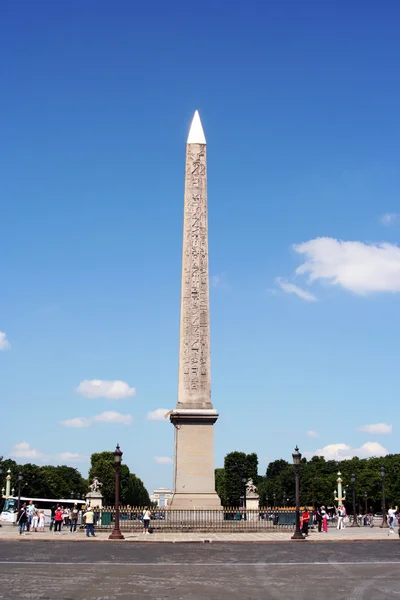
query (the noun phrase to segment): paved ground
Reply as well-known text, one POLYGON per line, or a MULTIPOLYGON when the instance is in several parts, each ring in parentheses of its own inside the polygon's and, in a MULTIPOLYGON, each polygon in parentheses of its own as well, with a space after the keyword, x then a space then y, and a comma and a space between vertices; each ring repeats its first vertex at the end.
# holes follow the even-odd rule
MULTIPOLYGON (((141 532, 131 533, 124 533, 126 542, 144 542, 148 543, 161 542, 200 542, 206 540, 214 542, 246 542, 250 541, 264 542, 268 541, 281 542, 288 541, 294 532, 286 530, 255 533, 247 533, 243 532, 233 533, 156 533, 145 536, 141 532)), ((387 529, 363 527, 357 528, 348 527, 339 531, 335 528, 330 528, 327 533, 319 533, 315 530, 311 530, 310 535, 307 542, 336 541, 355 541, 380 540, 387 539, 400 541, 397 531, 389 537, 387 529)), ((52 540, 56 538, 61 541, 80 541, 85 542, 108 541, 109 532, 96 532, 96 538, 87 539, 82 530, 72 535, 68 530, 55 534, 47 530, 43 533, 30 533, 21 537, 25 541, 52 540)), ((17 528, 10 526, 3 526, 0 530, 0 540, 15 540, 19 538, 17 528)))
POLYGON ((385 540, 379 542, 303 543, 283 542, 279 543, 159 544, 90 543, 84 544, 58 540, 45 543, 38 540, 33 544, 3 541, 0 545, 0 600, 10 600, 16 598, 35 600, 126 600, 130 598, 161 600, 245 600, 249 599, 278 600, 383 600, 400 597, 400 546, 385 540))

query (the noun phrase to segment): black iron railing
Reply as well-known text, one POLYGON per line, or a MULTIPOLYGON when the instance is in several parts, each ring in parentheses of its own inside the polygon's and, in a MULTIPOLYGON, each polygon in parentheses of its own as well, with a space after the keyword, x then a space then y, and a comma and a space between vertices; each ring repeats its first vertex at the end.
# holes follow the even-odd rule
MULTIPOLYGON (((259 531, 290 530, 294 528, 295 520, 295 513, 293 509, 249 509, 227 508, 213 510, 203 509, 179 510, 165 508, 167 509, 152 509, 149 526, 152 530, 161 532, 194 531, 202 532, 211 531, 229 532, 236 531, 259 531)), ((120 508, 120 529, 126 531, 139 531, 143 529, 143 508, 128 508, 120 508)), ((113 507, 105 507, 100 510, 95 510, 96 528, 103 530, 111 530, 114 525, 115 511, 113 507)))

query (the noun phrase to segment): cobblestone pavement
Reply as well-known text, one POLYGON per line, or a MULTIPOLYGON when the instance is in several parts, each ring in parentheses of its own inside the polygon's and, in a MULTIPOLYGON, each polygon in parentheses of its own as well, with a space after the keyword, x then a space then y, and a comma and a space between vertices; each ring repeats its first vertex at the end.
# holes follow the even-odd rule
POLYGON ((0 600, 127 600, 131 598, 157 600, 319 600, 387 600, 399 598, 400 580, 400 562, 397 549, 393 543, 376 542, 308 543, 297 544, 289 541, 279 543, 157 544, 97 543, 77 544, 59 535, 49 541, 28 544, 23 541, 0 543, 0 600))
MULTIPOLYGON (((124 532, 125 542, 138 542, 143 543, 166 542, 176 543, 193 542, 282 542, 290 540, 293 531, 277 531, 253 533, 199 533, 195 532, 191 533, 186 532, 182 533, 155 533, 148 535, 136 532, 124 532)), ((315 530, 311 530, 306 542, 349 541, 387 540, 396 541, 400 544, 400 540, 397 529, 394 534, 389 534, 389 530, 376 527, 348 527, 342 530, 331 527, 327 533, 319 533, 315 530)), ((30 533, 20 536, 15 527, 9 526, 3 526, 0 530, 0 540, 46 541, 50 540, 71 541, 94 543, 100 541, 106 542, 111 532, 97 532, 95 538, 87 538, 84 531, 73 533, 66 531, 59 533, 52 533, 47 530, 43 533, 30 533)))

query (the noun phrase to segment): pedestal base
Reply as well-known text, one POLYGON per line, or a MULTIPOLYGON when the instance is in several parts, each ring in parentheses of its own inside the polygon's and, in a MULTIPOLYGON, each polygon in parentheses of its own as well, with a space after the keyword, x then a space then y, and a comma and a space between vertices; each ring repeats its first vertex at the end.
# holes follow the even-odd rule
POLYGON ((195 509, 221 509, 221 502, 216 492, 205 494, 196 493, 174 493, 167 507, 174 510, 195 509))
POLYGON ((171 412, 170 419, 175 427, 174 485, 174 493, 167 506, 172 509, 216 509, 221 508, 221 502, 215 491, 214 458, 214 435, 213 426, 218 417, 218 412, 212 409, 177 409, 171 412))

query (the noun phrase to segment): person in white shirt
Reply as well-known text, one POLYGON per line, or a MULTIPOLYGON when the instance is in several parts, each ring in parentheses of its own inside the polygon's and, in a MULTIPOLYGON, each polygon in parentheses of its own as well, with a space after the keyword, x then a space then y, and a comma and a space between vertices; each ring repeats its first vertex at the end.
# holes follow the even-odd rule
POLYGON ((143 513, 143 525, 144 527, 143 534, 149 534, 149 525, 151 517, 151 515, 150 511, 146 506, 143 513))
POLYGON ((388 511, 387 519, 389 527, 388 535, 390 535, 390 533, 394 533, 394 529, 396 520, 396 514, 398 511, 398 507, 396 506, 394 510, 392 506, 391 505, 388 511))

